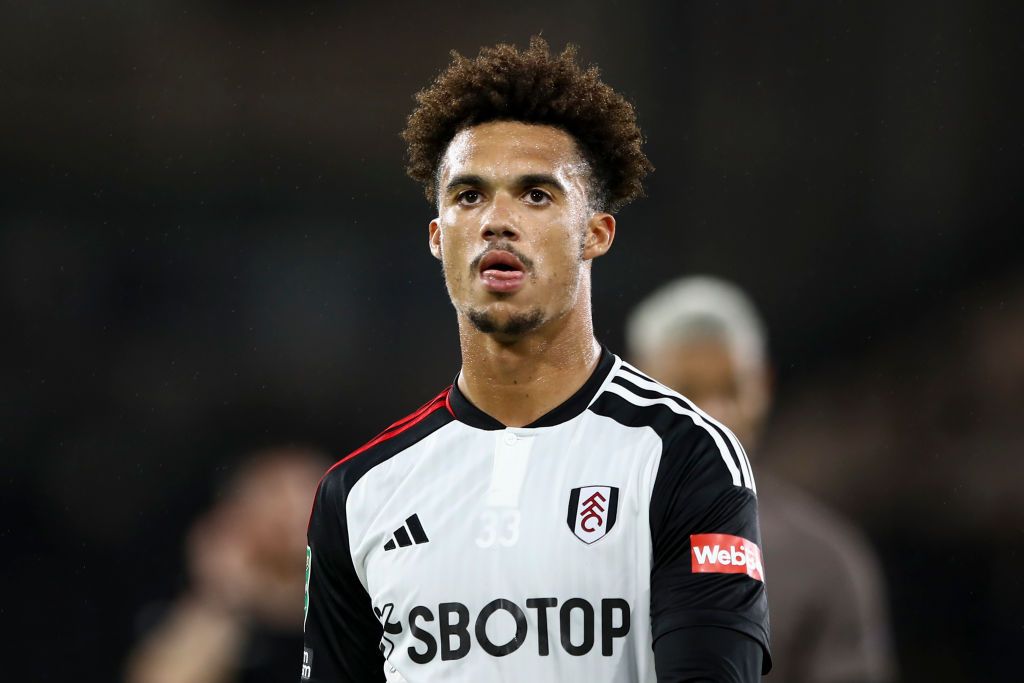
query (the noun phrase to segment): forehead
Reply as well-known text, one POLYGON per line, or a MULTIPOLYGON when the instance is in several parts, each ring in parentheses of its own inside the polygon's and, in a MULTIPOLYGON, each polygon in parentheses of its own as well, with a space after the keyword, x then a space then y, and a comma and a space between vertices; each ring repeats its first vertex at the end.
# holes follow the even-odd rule
POLYGON ((573 137, 561 129, 547 125, 529 124, 516 121, 500 121, 480 124, 462 130, 453 138, 442 159, 439 169, 439 178, 443 184, 446 178, 456 174, 467 173, 496 178, 534 173, 546 173, 574 175, 584 172, 585 166, 573 137))

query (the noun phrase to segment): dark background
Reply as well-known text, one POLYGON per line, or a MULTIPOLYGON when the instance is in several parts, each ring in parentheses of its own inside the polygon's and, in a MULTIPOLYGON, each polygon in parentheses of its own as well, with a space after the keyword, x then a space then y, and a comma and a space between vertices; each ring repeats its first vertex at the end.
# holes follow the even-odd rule
POLYGON ((1021 12, 1009 3, 472 3, 111 0, 81 3, 36 0, 5 3, 0 13, 0 302, 2 306, 2 604, 9 680, 115 680, 149 606, 172 597, 183 582, 182 534, 234 463, 252 448, 289 442, 311 444, 339 457, 435 394, 459 369, 455 320, 425 239, 432 208, 403 172, 402 128, 416 92, 446 65, 450 48, 471 56, 482 45, 543 34, 557 49, 569 41, 636 105, 655 167, 646 198, 621 212, 615 250, 595 267, 595 325, 602 341, 623 352, 623 320, 632 306, 663 281, 683 274, 714 273, 748 288, 768 320, 779 388, 778 425, 763 456, 862 524, 882 556, 904 680, 1009 680, 1023 636, 1024 509, 1017 493, 1024 468, 1024 261, 1022 257, 1021 12))

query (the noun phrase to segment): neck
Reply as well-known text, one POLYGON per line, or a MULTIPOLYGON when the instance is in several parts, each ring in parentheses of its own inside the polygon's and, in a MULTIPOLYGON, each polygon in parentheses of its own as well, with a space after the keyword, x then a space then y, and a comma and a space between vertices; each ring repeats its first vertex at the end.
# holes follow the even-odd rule
POLYGON ((506 426, 519 427, 529 424, 570 398, 586 381, 596 369, 600 356, 600 348, 594 336, 588 297, 584 305, 575 306, 562 318, 514 341, 499 341, 490 335, 479 332, 463 316, 459 317, 461 349, 463 362, 458 382, 460 391, 476 406, 506 426))

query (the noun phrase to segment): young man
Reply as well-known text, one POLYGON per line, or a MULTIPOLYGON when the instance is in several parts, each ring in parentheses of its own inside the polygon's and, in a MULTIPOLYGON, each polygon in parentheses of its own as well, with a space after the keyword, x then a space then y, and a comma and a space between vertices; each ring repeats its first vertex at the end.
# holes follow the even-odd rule
POLYGON ((507 45, 484 49, 474 61, 454 54, 454 62, 419 97, 407 129, 411 176, 424 184, 439 213, 429 226, 429 250, 440 260, 459 326, 463 365, 453 386, 331 467, 319 486, 309 528, 307 612, 302 680, 320 681, 495 682, 755 681, 769 667, 767 610, 753 479, 743 449, 733 435, 686 400, 628 365, 596 342, 591 325, 591 261, 609 251, 616 232, 615 211, 642 192, 641 181, 650 169, 631 105, 600 80, 596 69, 581 70, 571 48, 554 57, 538 38, 524 52, 507 45))

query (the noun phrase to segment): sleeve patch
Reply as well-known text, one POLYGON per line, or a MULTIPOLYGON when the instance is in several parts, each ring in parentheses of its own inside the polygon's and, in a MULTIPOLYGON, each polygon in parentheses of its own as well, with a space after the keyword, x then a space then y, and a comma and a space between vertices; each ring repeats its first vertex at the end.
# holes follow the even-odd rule
POLYGON ((694 534, 690 536, 691 546, 691 569, 693 573, 726 573, 745 574, 758 581, 764 581, 764 571, 759 547, 756 543, 741 537, 725 534, 694 534))

